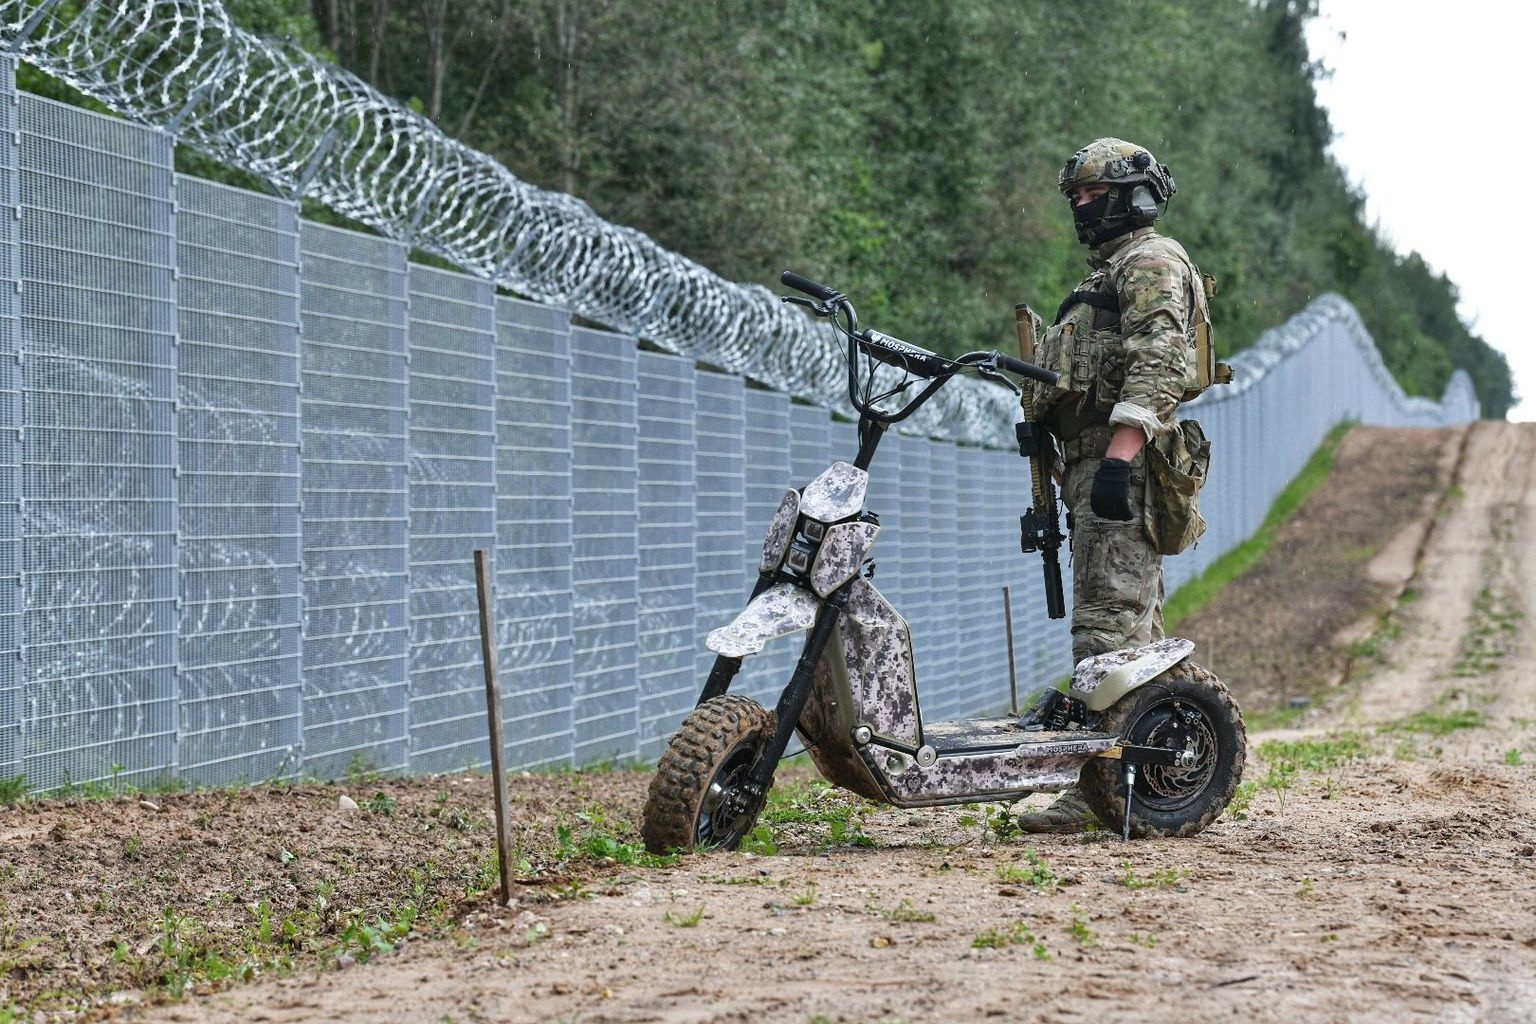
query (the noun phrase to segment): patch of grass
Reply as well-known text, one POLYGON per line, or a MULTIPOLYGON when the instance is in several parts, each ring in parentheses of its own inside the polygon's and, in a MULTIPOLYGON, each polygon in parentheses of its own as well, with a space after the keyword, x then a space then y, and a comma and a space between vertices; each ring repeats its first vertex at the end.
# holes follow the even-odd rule
POLYGON ((1257 783, 1250 781, 1244 781, 1238 785, 1233 797, 1225 811, 1235 820, 1247 820, 1252 803, 1257 791, 1257 783))
POLYGON ((1344 764, 1367 756, 1371 752, 1366 736, 1353 732, 1339 732, 1320 737, 1308 737, 1293 741, 1268 740, 1260 744, 1257 751, 1261 759, 1273 766, 1283 765, 1292 772, 1303 770, 1321 772, 1330 771, 1344 764))
POLYGON ((1129 941, 1145 948, 1154 948, 1158 945, 1156 936, 1150 933, 1145 933, 1131 932, 1128 936, 1129 941))
POLYGON ((1474 707, 1442 710, 1431 709, 1419 712, 1387 726, 1387 731, 1419 733, 1439 738, 1460 730, 1480 727, 1486 723, 1486 715, 1474 707))
POLYGON ((1043 941, 1036 937, 1028 926, 1020 920, 1009 925, 985 930, 974 937, 971 944, 972 948, 1002 949, 1017 945, 1029 946, 1034 956, 1040 960, 1051 960, 1051 954, 1043 941))
POLYGON ((363 805, 368 812, 386 817, 393 816, 397 806, 396 799, 384 791, 379 790, 363 805))
POLYGON ((25 775, 21 774, 11 778, 0 778, 0 806, 8 806, 18 804, 26 799, 28 792, 25 775))
POLYGON ((1463 637, 1462 646, 1451 672, 1457 677, 1476 678, 1497 670, 1513 651, 1513 642, 1523 617, 1513 597, 1502 588, 1489 585, 1482 588, 1474 601, 1467 634, 1463 637))
POLYGON ((804 890, 791 898, 796 906, 808 907, 814 904, 818 893, 817 888, 814 882, 808 882, 804 890))
POLYGON ((1330 775, 1337 767, 1369 754, 1366 738, 1359 733, 1345 732, 1290 741, 1269 740, 1259 745, 1258 754, 1268 765, 1267 773, 1257 786, 1275 793, 1280 814, 1284 813, 1287 794, 1302 771, 1330 773, 1329 794, 1336 784, 1330 775))
POLYGON ((565 824, 557 825, 556 834, 555 867, 562 868, 575 861, 587 859, 618 864, 622 866, 667 867, 677 864, 681 856, 675 853, 658 855, 650 853, 640 844, 618 835, 604 808, 593 804, 576 815, 578 827, 565 824))
POLYGON ((869 802, 819 779, 791 781, 774 787, 762 814, 762 823, 755 832, 768 829, 764 838, 777 853, 779 833, 786 827, 800 826, 812 834, 808 837, 825 849, 841 846, 873 847, 876 842, 863 832, 863 821, 874 808, 869 802))
POLYGON ((916 909, 908 899, 903 899, 897 907, 886 909, 871 907, 865 909, 891 921, 901 923, 934 923, 937 919, 934 913, 916 909))
POLYGON ((1021 884, 1028 885, 1046 893, 1055 892, 1060 880, 1041 855, 1031 848, 1024 852, 1029 865, 1009 864, 1000 865, 996 871, 998 881, 1010 884, 1021 884))
POLYGON ((681 928, 692 928, 697 926, 705 916, 706 904, 701 903, 695 910, 687 914, 674 915, 670 912, 664 913, 663 918, 665 922, 681 928))
POLYGON ((1079 945, 1085 948, 1099 947, 1101 943, 1097 935, 1090 926, 1088 914, 1075 902, 1072 906, 1072 913, 1070 931, 1073 938, 1079 945))
POLYGON ((1504 753, 1503 758, 1503 763, 1510 766, 1519 766, 1524 763, 1522 753, 1519 748, 1511 748, 1504 753))
POLYGON ((772 856, 778 853, 779 847, 771 827, 765 824, 758 824, 753 831, 743 838, 739 846, 741 852, 755 854, 759 856, 772 856))
POLYGON ((1120 865, 1123 871, 1120 881, 1126 888, 1136 890, 1150 888, 1170 888, 1178 884, 1189 875, 1187 870, 1179 867, 1163 869, 1146 876, 1138 876, 1127 860, 1120 865))
POLYGON ((1206 606, 1227 584, 1254 566, 1273 544, 1279 527, 1289 519, 1306 499, 1325 482, 1331 472, 1340 444, 1354 424, 1350 421, 1334 426, 1303 468, 1273 503, 1262 524, 1249 539, 1211 564, 1201 575, 1181 586, 1168 601, 1164 610, 1165 629, 1171 635, 1183 619, 1206 606))

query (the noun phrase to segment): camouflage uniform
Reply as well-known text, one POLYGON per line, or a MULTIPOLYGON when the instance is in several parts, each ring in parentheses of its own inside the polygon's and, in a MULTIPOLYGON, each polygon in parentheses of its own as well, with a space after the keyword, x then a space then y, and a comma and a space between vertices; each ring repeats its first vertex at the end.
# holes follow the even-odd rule
POLYGON ((1072 294, 1105 296, 1118 302, 1119 313, 1081 301, 1068 304, 1041 343, 1042 363, 1071 364, 1072 376, 1053 389, 1039 388, 1036 407, 1046 428, 1060 441, 1064 460, 1063 497, 1072 516, 1071 546, 1074 594, 1072 624, 1074 660, 1162 638, 1162 562, 1144 534, 1144 452, 1131 460, 1131 521, 1121 522, 1095 517, 1088 502, 1091 486, 1116 425, 1130 423, 1151 435, 1170 423, 1191 375, 1193 351, 1190 335, 1196 272, 1180 245, 1146 226, 1090 249, 1090 273, 1072 294))
MULTIPOLYGON (((1091 497, 1102 468, 1106 494, 1116 494, 1126 466, 1105 461, 1117 427, 1138 427, 1148 440, 1169 427, 1183 395, 1198 385, 1194 321, 1208 322, 1202 281, 1182 247, 1149 227, 1176 190, 1171 173, 1144 149, 1121 139, 1103 138, 1079 150, 1064 166, 1057 184, 1071 206, 1079 240, 1090 246, 1089 273, 1062 305, 1036 350, 1036 361, 1062 375, 1054 387, 1035 385, 1033 406, 1040 423, 1061 443, 1063 466, 1062 494, 1069 511, 1074 592, 1072 622, 1074 660, 1163 638, 1161 558, 1146 533, 1145 446, 1130 462, 1126 508, 1113 499, 1100 506, 1107 514, 1130 513, 1126 521, 1096 516, 1091 497)), ((1021 813, 1017 823, 1025 832, 1074 832, 1091 826, 1094 814, 1074 787, 1042 811, 1021 813)))

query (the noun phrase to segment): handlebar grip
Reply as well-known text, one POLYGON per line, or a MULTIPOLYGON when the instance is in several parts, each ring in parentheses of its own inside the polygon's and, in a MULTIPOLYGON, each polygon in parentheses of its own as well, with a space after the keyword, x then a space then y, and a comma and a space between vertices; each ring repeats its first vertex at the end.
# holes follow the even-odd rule
POLYGON ((997 363, 1005 369, 1017 374, 1054 386, 1059 378, 1059 374, 1047 369, 1014 357, 999 353, 997 363))
POLYGON ((827 301, 837 294, 836 290, 823 285, 787 270, 781 273, 780 279, 783 284, 823 301, 827 301))

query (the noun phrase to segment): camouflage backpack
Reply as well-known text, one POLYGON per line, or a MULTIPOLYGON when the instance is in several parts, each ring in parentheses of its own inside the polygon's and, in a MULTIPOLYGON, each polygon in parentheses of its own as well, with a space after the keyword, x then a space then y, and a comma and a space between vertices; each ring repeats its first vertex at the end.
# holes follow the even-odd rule
POLYGON ((1146 513, 1143 521, 1147 537, 1154 550, 1163 555, 1176 555, 1195 543, 1205 531, 1206 524, 1199 511, 1198 498, 1209 468, 1211 445, 1198 421, 1185 418, 1159 434, 1146 445, 1146 513))

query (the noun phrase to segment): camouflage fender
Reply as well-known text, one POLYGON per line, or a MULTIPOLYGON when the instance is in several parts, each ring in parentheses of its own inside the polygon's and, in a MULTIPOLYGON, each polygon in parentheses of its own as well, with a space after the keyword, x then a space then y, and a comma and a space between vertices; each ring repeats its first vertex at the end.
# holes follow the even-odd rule
POLYGON ((1075 668, 1070 693, 1083 701, 1090 711, 1103 712, 1127 693, 1155 678, 1187 657, 1194 649, 1194 643, 1186 639, 1171 637, 1140 647, 1113 651, 1083 659, 1075 668))
POLYGON ((706 647, 713 652, 729 657, 739 658, 759 653, 768 642, 778 637, 808 629, 813 625, 822 602, 815 594, 788 584, 780 584, 767 589, 755 599, 729 624, 711 631, 706 638, 706 647))

